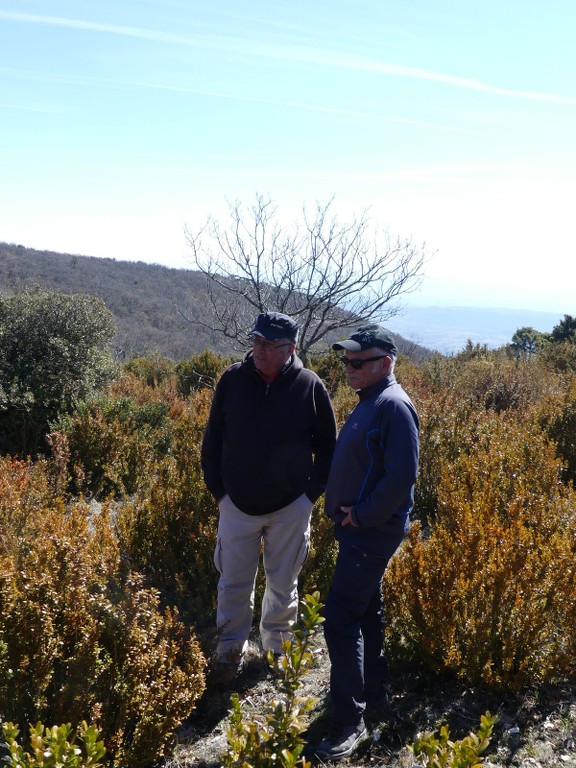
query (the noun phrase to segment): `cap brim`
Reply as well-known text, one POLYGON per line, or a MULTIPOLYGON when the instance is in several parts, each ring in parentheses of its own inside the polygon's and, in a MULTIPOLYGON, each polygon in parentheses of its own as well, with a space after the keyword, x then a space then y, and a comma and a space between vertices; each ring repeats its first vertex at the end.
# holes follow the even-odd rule
POLYGON ((340 350, 344 349, 350 351, 362 351, 363 347, 359 342, 350 339, 338 342, 337 342, 332 345, 333 350, 340 350))
POLYGON ((257 336, 265 339, 269 341, 277 341, 285 338, 290 339, 291 343, 295 343, 293 339, 292 339, 284 333, 277 333, 271 332, 267 333, 263 333, 254 329, 255 330, 250 331, 249 336, 257 336))

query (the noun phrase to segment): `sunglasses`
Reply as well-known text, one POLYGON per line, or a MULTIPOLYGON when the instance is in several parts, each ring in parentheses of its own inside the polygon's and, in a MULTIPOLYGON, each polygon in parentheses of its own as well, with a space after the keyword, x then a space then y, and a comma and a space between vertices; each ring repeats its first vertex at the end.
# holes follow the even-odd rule
POLYGON ((372 357, 361 359, 350 359, 345 356, 340 357, 340 361, 345 367, 350 366, 356 370, 360 370, 366 363, 373 362, 377 360, 383 359, 388 356, 384 355, 385 356, 380 356, 372 357))

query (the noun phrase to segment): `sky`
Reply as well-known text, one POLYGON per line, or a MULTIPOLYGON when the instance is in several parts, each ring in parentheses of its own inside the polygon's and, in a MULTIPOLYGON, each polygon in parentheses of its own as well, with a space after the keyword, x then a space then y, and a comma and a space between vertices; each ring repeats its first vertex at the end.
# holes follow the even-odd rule
POLYGON ((289 222, 305 208, 329 202, 344 222, 367 210, 373 226, 426 245, 427 260, 420 290, 406 298, 414 304, 523 308, 575 314, 576 252, 576 2, 567 0, 289 0, 0 0, 0 240, 39 249, 192 268, 184 230, 198 231, 210 215, 225 221, 228 200, 250 206, 258 194, 271 199, 289 222))

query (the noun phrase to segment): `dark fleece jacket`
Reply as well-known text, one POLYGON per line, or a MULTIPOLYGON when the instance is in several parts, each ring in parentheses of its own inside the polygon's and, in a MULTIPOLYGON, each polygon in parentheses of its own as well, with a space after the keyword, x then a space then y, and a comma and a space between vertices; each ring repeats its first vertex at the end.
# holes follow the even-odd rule
POLYGON ((325 489, 336 438, 336 423, 329 396, 320 378, 304 367, 300 359, 294 354, 273 382, 267 385, 255 368, 250 352, 243 362, 234 364, 224 372, 217 385, 202 445, 202 467, 206 485, 217 500, 227 493, 236 506, 247 514, 258 515, 273 512, 289 504, 304 492, 314 502, 325 489))
POLYGON ((378 552, 382 541, 388 535, 403 534, 413 501, 413 488, 417 475, 419 451, 419 419, 414 406, 406 393, 392 375, 359 392, 359 401, 340 431, 328 482, 325 504, 326 514, 336 523, 336 538, 341 541, 345 538, 369 552, 378 552), (351 506, 354 525, 343 527, 339 524, 345 516, 340 506, 351 506))

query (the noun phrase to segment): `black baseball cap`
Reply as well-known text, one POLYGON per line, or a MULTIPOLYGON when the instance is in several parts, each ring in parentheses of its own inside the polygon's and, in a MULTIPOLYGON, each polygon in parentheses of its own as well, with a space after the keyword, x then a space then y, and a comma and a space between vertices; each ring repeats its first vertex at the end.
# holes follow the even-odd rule
POLYGON ((299 327, 296 321, 292 318, 282 313, 272 311, 259 314, 256 320, 254 327, 250 332, 250 335, 257 335, 273 341, 284 338, 289 339, 295 343, 296 341, 299 327))
POLYGON ((375 324, 360 327, 345 340, 334 343, 331 347, 336 350, 345 350, 357 352, 376 347, 396 356, 398 351, 392 336, 382 326, 375 324))

